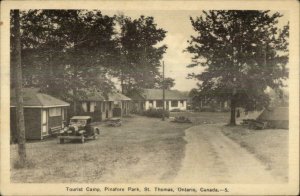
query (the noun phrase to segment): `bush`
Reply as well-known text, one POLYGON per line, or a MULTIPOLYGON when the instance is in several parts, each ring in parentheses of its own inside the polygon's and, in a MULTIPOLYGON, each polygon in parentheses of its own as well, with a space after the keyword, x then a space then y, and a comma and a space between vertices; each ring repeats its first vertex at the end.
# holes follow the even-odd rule
POLYGON ((181 110, 179 109, 172 109, 171 112, 181 112, 181 110))
POLYGON ((143 115, 150 117, 158 118, 162 118, 163 113, 167 119, 168 117, 169 119, 170 114, 169 111, 164 111, 161 109, 150 109, 145 111, 144 110, 143 115))

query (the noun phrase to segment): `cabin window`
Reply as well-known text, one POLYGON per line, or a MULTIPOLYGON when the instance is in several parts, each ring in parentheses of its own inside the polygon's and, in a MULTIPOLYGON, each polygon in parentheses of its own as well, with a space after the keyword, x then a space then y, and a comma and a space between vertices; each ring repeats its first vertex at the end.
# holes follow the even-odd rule
POLYGON ((83 106, 84 112, 94 112, 95 110, 96 103, 94 102, 86 102, 86 106, 84 108, 83 106))
POLYGON ((50 108, 49 111, 49 115, 50 117, 57 116, 61 116, 61 108, 50 108))
POLYGON ((157 100, 156 103, 156 107, 163 107, 163 101, 161 100, 157 100))
POLYGON ((65 124, 65 117, 66 113, 64 108, 62 108, 62 128, 66 127, 65 126, 64 122, 65 124))
MULTIPOLYGON (((86 108, 87 106, 87 112, 90 112, 90 107, 91 103, 89 102, 85 103, 87 104, 86 108)), ((85 112, 86 112, 86 111, 85 110, 85 112)))
POLYGON ((90 112, 95 112, 96 102, 91 102, 90 107, 90 112))
POLYGON ((43 134, 46 134, 47 132, 47 111, 46 110, 42 110, 42 130, 43 134))
POLYGON ((121 108, 121 103, 119 101, 115 101, 113 102, 114 104, 114 108, 121 108))
POLYGON ((183 107, 184 105, 184 101, 182 100, 180 100, 180 107, 183 107))
POLYGON ((178 107, 178 101, 177 100, 173 100, 172 102, 171 100, 171 107, 178 107))
POLYGON ((87 103, 86 102, 82 102, 82 108, 84 112, 87 112, 87 103))
POLYGON ((106 108, 106 102, 102 102, 103 106, 103 112, 105 112, 106 108))
POLYGON ((65 118, 65 109, 62 109, 62 119, 64 122, 65 118))
POLYGON ((112 106, 113 102, 109 102, 109 110, 112 110, 112 106))
POLYGON ((149 100, 149 107, 152 108, 153 106, 153 100, 149 100))

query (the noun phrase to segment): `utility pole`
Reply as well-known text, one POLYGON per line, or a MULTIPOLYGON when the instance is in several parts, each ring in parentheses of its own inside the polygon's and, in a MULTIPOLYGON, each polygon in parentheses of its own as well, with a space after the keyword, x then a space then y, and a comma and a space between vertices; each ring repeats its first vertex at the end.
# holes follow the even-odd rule
POLYGON ((164 60, 162 65, 163 67, 163 79, 162 83, 163 93, 163 110, 162 117, 162 121, 165 121, 165 87, 164 82, 165 84, 164 77, 165 72, 164 74, 165 71, 164 60))

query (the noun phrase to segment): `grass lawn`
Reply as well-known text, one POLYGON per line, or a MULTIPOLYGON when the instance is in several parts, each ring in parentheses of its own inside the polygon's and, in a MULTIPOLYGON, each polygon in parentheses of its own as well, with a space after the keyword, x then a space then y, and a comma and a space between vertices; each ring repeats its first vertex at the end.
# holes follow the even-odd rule
POLYGON ((58 144, 58 139, 51 139, 44 141, 27 143, 27 156, 31 163, 29 168, 17 169, 13 167, 17 157, 17 145, 11 145, 11 181, 14 182, 56 183, 63 182, 112 183, 117 182, 121 183, 156 182, 169 182, 176 174, 180 167, 181 160, 184 155, 185 142, 183 138, 185 129, 191 126, 191 124, 178 124, 167 121, 161 121, 161 119, 150 118, 138 116, 130 118, 124 118, 122 127, 108 127, 103 125, 100 135, 97 140, 90 140, 83 144, 75 142, 63 144, 58 144))
POLYGON ((275 175, 281 177, 284 181, 288 181, 288 139, 289 131, 284 129, 275 129, 255 130, 251 130, 241 126, 232 127, 224 126, 222 131, 224 134, 240 144, 240 146, 245 148, 252 153, 268 167, 266 168, 275 175))

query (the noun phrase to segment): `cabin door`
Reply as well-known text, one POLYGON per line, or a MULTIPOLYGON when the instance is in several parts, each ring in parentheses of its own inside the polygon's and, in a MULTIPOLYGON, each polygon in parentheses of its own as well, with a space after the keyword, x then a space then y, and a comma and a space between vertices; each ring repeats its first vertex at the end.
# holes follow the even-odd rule
POLYGON ((47 114, 47 110, 42 110, 42 136, 48 135, 48 127, 47 114))

